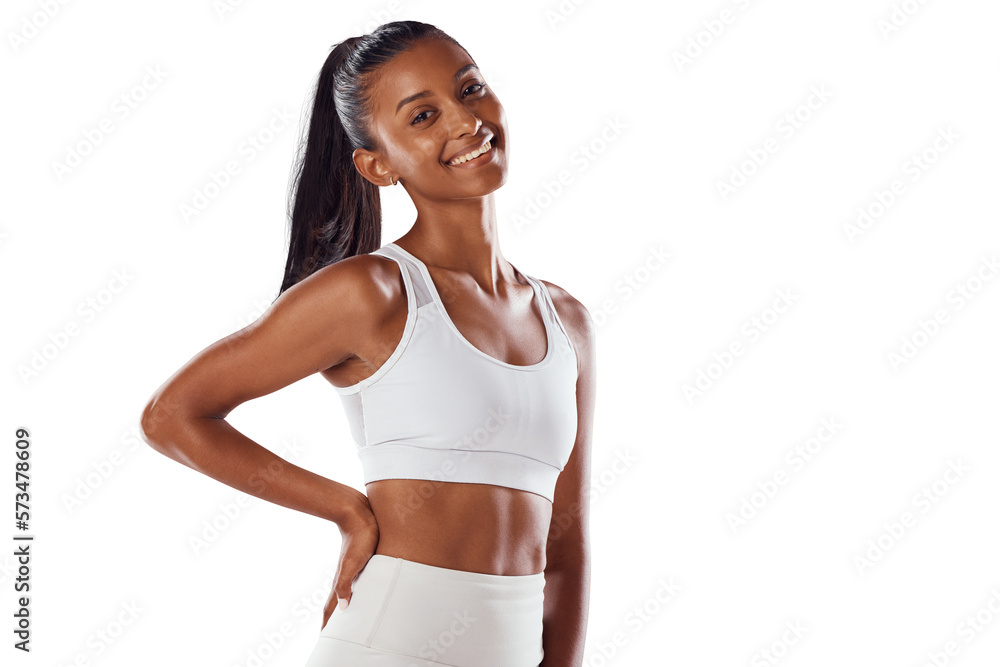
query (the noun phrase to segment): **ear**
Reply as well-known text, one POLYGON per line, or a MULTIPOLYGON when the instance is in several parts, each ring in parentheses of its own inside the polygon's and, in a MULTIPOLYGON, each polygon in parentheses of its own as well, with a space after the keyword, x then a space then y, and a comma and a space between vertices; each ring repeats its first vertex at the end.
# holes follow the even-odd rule
POLYGON ((385 167, 381 157, 378 153, 361 148, 353 150, 352 158, 355 166, 359 173, 367 180, 377 186, 388 186, 392 185, 390 172, 385 167))

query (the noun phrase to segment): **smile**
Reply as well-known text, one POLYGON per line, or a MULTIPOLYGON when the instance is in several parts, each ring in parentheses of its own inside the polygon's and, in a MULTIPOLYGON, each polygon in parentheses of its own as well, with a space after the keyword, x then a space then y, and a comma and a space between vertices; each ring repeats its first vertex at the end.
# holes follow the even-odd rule
POLYGON ((449 165, 458 165, 473 160, 490 151, 491 147, 491 142, 487 141, 483 146, 464 155, 456 158, 448 162, 449 165))

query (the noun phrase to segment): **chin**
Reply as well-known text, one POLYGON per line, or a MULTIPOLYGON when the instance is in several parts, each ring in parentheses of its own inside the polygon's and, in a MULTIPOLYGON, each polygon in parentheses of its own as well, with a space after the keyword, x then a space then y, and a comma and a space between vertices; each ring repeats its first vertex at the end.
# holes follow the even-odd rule
POLYGON ((481 194, 485 195, 494 192, 507 183, 508 179, 508 170, 503 167, 496 176, 491 176, 487 181, 485 191, 481 194))

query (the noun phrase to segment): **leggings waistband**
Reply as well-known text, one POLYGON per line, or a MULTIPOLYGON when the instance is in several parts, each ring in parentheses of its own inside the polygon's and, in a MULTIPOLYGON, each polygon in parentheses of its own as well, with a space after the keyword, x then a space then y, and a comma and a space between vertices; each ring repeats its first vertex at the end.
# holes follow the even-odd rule
MULTIPOLYGON (((375 553, 354 581, 350 603, 346 609, 336 609, 321 632, 317 650, 327 651, 330 656, 355 657, 356 653, 342 653, 363 649, 368 652, 427 660, 446 665, 485 667, 518 665, 533 666, 541 662, 544 573, 524 575, 497 575, 444 568, 375 553)), ((396 663, 371 662, 379 665, 396 663)))
POLYGON ((445 568, 382 554, 374 554, 364 568, 373 567, 382 571, 397 566, 403 571, 422 578, 427 581, 448 582, 460 582, 475 585, 499 585, 509 590, 523 592, 532 592, 540 583, 544 584, 544 573, 537 573, 525 575, 500 575, 445 568))

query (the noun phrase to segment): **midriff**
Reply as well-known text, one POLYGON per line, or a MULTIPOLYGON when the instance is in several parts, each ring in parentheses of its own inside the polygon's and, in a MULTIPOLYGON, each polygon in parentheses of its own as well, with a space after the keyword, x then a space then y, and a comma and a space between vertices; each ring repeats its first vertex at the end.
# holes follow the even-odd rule
POLYGON ((388 479, 371 482, 366 485, 367 496, 379 526, 379 540, 375 553, 445 568, 499 575, 525 575, 543 572, 545 567, 545 553, 552 506, 549 500, 535 493, 494 485, 402 479, 388 479))

